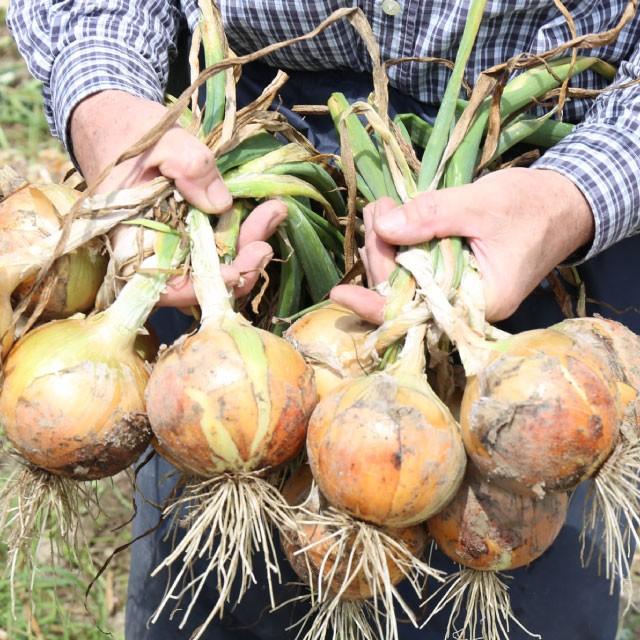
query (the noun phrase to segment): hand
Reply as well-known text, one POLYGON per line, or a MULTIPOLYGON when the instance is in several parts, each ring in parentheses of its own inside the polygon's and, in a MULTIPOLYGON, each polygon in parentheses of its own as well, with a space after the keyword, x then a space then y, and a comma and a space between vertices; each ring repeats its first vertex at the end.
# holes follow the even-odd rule
MULTIPOLYGON (((494 322, 509 317, 526 297, 552 269, 593 238, 594 222, 590 207, 582 193, 569 179, 554 171, 523 168, 511 168, 489 174, 469 185, 420 194, 402 207, 397 207, 388 199, 379 200, 367 214, 372 220, 365 249, 369 273, 376 262, 379 276, 390 273, 387 244, 398 246, 416 244, 436 238, 459 236, 466 237, 477 260, 484 284, 487 320, 494 322), (384 264, 380 259, 380 253, 385 255, 384 264)), ((352 309, 367 320, 380 322, 385 300, 377 293, 349 285, 335 287, 331 294, 333 300, 352 309)))
MULTIPOLYGON (((128 160, 115 167, 96 189, 99 194, 137 185, 161 175, 174 180, 176 187, 186 200, 206 213, 221 214, 232 206, 232 198, 217 169, 214 155, 207 147, 190 133, 176 125, 163 135, 155 145, 139 156, 128 160)), ((167 109, 160 104, 116 90, 107 90, 88 97, 75 108, 71 117, 70 130, 74 153, 88 185, 92 185, 104 169, 135 143, 166 114, 167 109)), ((271 247, 265 242, 286 215, 286 205, 276 201, 270 201, 261 205, 247 218, 241 230, 237 258, 231 266, 223 266, 223 274, 227 283, 238 296, 247 294, 272 256, 271 247)), ((170 280, 160 302, 164 306, 186 307, 196 303, 194 292, 188 279, 177 277, 170 280)), ((135 255, 135 247, 132 243, 133 234, 124 232, 118 236, 121 242, 132 244, 131 253, 135 255)), ((126 254, 129 247, 119 250, 126 254)))

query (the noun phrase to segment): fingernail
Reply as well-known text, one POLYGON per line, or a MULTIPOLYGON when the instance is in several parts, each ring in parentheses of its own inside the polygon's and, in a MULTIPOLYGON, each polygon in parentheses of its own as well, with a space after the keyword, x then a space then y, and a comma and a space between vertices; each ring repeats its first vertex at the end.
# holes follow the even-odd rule
POLYGON ((374 222, 376 230, 382 235, 394 235, 405 230, 407 225, 407 217, 403 207, 398 207, 394 209, 386 211, 378 212, 375 218, 374 222))
POLYGON ((222 212, 227 210, 233 205, 233 200, 231 195, 223 181, 219 179, 212 182, 207 188, 206 193, 208 199, 213 209, 218 212, 222 212))

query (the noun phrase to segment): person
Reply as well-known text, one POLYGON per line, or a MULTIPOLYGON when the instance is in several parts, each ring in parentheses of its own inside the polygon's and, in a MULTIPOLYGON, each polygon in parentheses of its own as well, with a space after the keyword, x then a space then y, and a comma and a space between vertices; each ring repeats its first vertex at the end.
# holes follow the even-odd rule
MULTIPOLYGON (((602 93, 594 100, 574 99, 565 105, 564 119, 582 124, 528 168, 508 168, 483 177, 470 185, 421 194, 400 208, 383 199, 367 211, 366 262, 379 280, 385 278, 393 263, 394 247, 452 235, 467 237, 483 275, 488 318, 514 331, 550 324, 562 318, 548 287, 535 289, 552 269, 563 262, 576 263, 593 301, 589 310, 613 314, 639 332, 637 279, 633 267, 640 245, 634 235, 640 228, 640 86, 627 82, 640 77, 640 16, 633 15, 614 42, 591 52, 618 67, 615 81, 625 87, 602 93)), ((199 18, 197 0, 88 0, 84 2, 12 0, 7 19, 32 73, 43 82, 46 111, 53 133, 61 138, 89 183, 166 112, 162 102, 167 83, 179 77, 168 73, 175 55, 187 49, 176 46, 185 24, 193 31, 199 18)), ((614 640, 618 618, 618 599, 594 565, 581 568, 578 538, 585 491, 575 493, 567 523, 553 547, 530 567, 513 572, 509 585, 516 616, 528 627, 548 640, 614 640)), ((350 100, 366 97, 370 89, 366 49, 350 25, 339 22, 314 39, 280 51, 245 69, 239 90, 245 103, 267 81, 273 67, 286 68, 292 77, 282 91, 282 108, 322 151, 335 152, 337 144, 320 118, 301 119, 289 109, 295 103, 323 103, 332 91, 342 90, 350 100)), ((384 58, 455 57, 470 2, 420 2, 416 0, 357 1, 372 25, 384 58)), ((172 178, 185 197, 208 213, 221 213, 232 203, 209 150, 177 125, 141 156, 121 163, 99 187, 104 192, 161 175, 172 178)), ((571 31, 555 0, 496 0, 489 3, 466 72, 472 84, 482 70, 521 52, 539 53, 571 39, 571 31)), ((342 3, 331 0, 219 0, 230 45, 241 54, 308 31, 342 3)), ((163 592, 166 576, 148 577, 168 548, 160 530, 134 543, 125 631, 129 640, 185 639, 206 615, 208 598, 203 594, 184 629, 164 614, 156 624, 146 625, 163 592)), ((258 575, 256 587, 223 618, 211 625, 206 639, 294 638, 291 606, 269 614, 264 582, 258 575)), ((410 60, 389 69, 392 108, 432 119, 450 73, 442 66, 410 60)), ((242 261, 227 274, 230 287, 271 257, 265 239, 284 214, 273 201, 258 214, 243 243, 242 261)), ((577 34, 603 32, 616 26, 628 5, 624 0, 603 3, 575 0, 567 2, 577 34)), ((379 320, 382 301, 377 295, 347 285, 335 288, 331 296, 368 319, 379 320)), ((140 486, 149 501, 159 503, 172 485, 161 481, 171 466, 157 458, 141 472, 140 486)), ((162 304, 182 307, 194 302, 191 286, 183 280, 171 283, 162 304)), ((401 624, 400 638, 443 638, 446 612, 421 632, 401 624)), ((155 526, 158 513, 140 498, 133 535, 155 526)), ((585 72, 572 83, 586 89, 604 89, 608 82, 593 72, 585 72)), ((180 330, 176 314, 164 319, 165 337, 180 330)), ((509 637, 518 640, 528 635, 514 626, 509 637)), ((436 567, 452 568, 442 556, 435 555, 436 567)))

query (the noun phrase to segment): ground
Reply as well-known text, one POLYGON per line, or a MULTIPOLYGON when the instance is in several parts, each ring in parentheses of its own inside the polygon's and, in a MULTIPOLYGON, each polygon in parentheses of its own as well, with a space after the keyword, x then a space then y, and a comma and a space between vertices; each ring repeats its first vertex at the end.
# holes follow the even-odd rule
MULTIPOLYGON (((47 543, 33 551, 39 565, 34 577, 32 597, 28 596, 31 573, 26 567, 18 571, 15 616, 11 612, 10 592, 8 578, 0 576, 0 640, 20 640, 31 638, 39 640, 102 640, 108 632, 114 640, 123 639, 124 606, 127 578, 128 554, 126 550, 116 556, 97 582, 85 602, 83 594, 99 565, 118 547, 128 541, 128 526, 116 530, 117 524, 127 522, 131 515, 131 481, 123 474, 114 480, 100 483, 97 488, 103 512, 95 519, 86 515, 82 520, 93 564, 85 552, 79 565, 70 558, 56 553, 52 559, 47 543)), ((29 75, 15 48, 4 23, 4 11, 9 0, 0 0, 0 165, 7 163, 33 181, 60 180, 71 166, 58 144, 50 137, 42 110, 39 85, 29 75)), ((635 567, 631 602, 622 623, 618 640, 640 640, 640 560, 635 567)), ((5 460, 0 463, 0 483, 5 481, 11 465, 5 460)), ((0 544, 0 568, 6 562, 6 547, 0 544)))

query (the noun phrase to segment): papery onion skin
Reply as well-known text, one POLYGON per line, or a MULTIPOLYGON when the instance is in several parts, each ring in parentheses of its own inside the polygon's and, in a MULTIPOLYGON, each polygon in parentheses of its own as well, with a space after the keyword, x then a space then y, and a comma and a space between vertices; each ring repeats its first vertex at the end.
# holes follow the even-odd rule
POLYGON ((364 345, 367 335, 376 328, 349 310, 336 304, 329 304, 306 314, 291 325, 284 336, 303 356, 314 369, 319 400, 323 398, 347 380, 364 375, 371 371, 375 364, 372 358, 364 357, 364 345))
POLYGON ((146 390, 146 404, 157 450, 184 471, 205 477, 229 471, 250 471, 276 466, 293 458, 303 447, 308 419, 317 400, 312 370, 290 344, 273 334, 249 327, 254 345, 252 357, 246 359, 238 346, 238 336, 233 329, 204 324, 198 333, 181 340, 164 353, 155 367, 146 390), (249 376, 253 373, 265 381, 265 389, 256 391, 249 376), (256 361, 266 359, 265 371, 256 361))
MULTIPOLYGON (((42 240, 59 231, 63 224, 64 218, 80 195, 76 190, 57 184, 29 185, 11 195, 0 204, 0 255, 35 245, 42 240)), ((85 312, 93 307, 96 295, 105 274, 108 260, 100 240, 95 238, 73 252, 57 259, 52 270, 59 276, 49 296, 42 314, 44 318, 63 318, 78 312, 85 312)), ((7 292, 20 299, 29 293, 37 275, 33 274, 19 282, 12 282, 7 292)), ((39 301, 41 290, 32 294, 31 309, 39 301)))
POLYGON ((546 495, 542 500, 533 497, 517 495, 483 479, 476 471, 469 470, 459 491, 451 502, 427 523, 429 532, 442 552, 452 560, 466 567, 483 571, 503 571, 525 566, 539 557, 553 544, 565 521, 569 502, 567 493, 560 492, 546 495))
POLYGON ((111 476, 132 464, 150 442, 151 434, 144 412, 144 388, 149 377, 144 361, 131 349, 114 348, 111 334, 105 331, 97 316, 90 318, 76 318, 50 322, 31 331, 15 345, 6 360, 2 390, 0 394, 0 420, 11 443, 27 461, 52 473, 80 480, 87 480, 111 476))
POLYGON ((332 505, 356 517, 379 525, 403 527, 423 521, 441 509, 454 495, 463 478, 466 458, 458 427, 447 409, 432 397, 394 375, 377 373, 342 386, 318 404, 310 420, 307 447, 310 466, 322 492, 332 505))
MULTIPOLYGON (((320 570, 334 540, 330 536, 331 532, 329 528, 318 524, 306 524, 302 522, 300 538, 296 539, 281 536, 282 545, 286 556, 297 575, 304 581, 308 583, 310 579, 317 579, 320 570), (303 548, 307 550, 303 553, 295 553, 303 548)), ((283 489, 283 496, 290 505, 300 505, 304 502, 305 509, 313 513, 321 513, 321 499, 317 489, 312 490, 313 477, 309 468, 306 464, 299 468, 287 481, 283 489)), ((410 552, 417 557, 421 557, 426 547, 428 537, 424 526, 414 526, 400 529, 385 528, 384 532, 407 547, 410 552)), ((365 575, 360 571, 344 591, 342 597, 348 600, 360 600, 372 597, 372 589, 365 575)), ((391 581, 395 585, 402 581, 404 577, 403 573, 395 563, 388 557, 387 564, 391 581)), ((346 576, 346 567, 338 566, 331 586, 326 584, 331 590, 332 585, 341 586, 346 576)), ((323 574, 327 576, 333 571, 335 559, 335 551, 324 564, 323 574)))
POLYGON ((467 453, 483 475, 511 490, 528 495, 542 496, 548 491, 564 491, 572 489, 581 481, 593 475, 615 446, 618 437, 620 408, 615 377, 606 363, 579 341, 552 329, 523 332, 501 343, 480 374, 468 380, 461 409, 462 433, 467 453))

